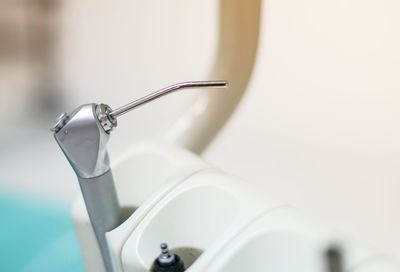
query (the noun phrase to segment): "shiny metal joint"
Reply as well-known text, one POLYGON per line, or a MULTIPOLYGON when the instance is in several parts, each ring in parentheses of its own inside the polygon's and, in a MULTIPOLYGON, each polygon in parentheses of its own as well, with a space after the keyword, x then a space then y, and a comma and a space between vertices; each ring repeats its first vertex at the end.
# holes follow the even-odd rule
POLYGON ((104 104, 98 104, 96 107, 96 114, 99 121, 104 130, 108 133, 112 131, 117 125, 117 119, 111 116, 110 113, 112 110, 108 105, 104 104))

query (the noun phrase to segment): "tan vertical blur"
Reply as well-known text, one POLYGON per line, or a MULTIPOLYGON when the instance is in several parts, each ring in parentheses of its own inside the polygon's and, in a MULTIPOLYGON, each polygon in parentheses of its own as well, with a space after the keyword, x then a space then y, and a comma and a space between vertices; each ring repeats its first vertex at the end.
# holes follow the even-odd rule
POLYGON ((24 118, 53 110, 59 100, 54 98, 59 98, 59 89, 56 82, 57 72, 56 48, 57 42, 57 32, 58 28, 57 19, 57 13, 60 1, 46 0, 20 0, 16 1, 12 0, 0 0, 0 93, 1 97, 0 102, 1 113, 11 113, 18 119, 18 115, 23 115, 24 118), (18 105, 19 111, 13 110, 18 105))

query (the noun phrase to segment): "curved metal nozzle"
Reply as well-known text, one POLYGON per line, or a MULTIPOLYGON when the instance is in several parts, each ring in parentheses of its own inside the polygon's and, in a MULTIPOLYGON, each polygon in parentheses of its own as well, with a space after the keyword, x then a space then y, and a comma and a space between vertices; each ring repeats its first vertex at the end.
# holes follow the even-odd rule
POLYGON ((162 96, 166 95, 175 91, 183 89, 204 87, 211 88, 226 88, 228 85, 228 81, 224 80, 219 80, 217 81, 193 81, 177 83, 168 87, 159 90, 143 97, 121 107, 111 111, 109 114, 110 117, 114 118, 122 115, 130 111, 139 106, 147 103, 162 96))

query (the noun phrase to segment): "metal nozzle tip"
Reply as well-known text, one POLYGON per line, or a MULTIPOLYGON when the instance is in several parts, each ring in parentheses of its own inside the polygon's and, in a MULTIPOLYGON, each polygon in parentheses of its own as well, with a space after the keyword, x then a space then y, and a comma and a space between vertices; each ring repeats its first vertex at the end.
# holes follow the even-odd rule
POLYGON ((153 100, 165 95, 181 89, 196 88, 227 88, 229 84, 227 80, 215 80, 213 81, 196 81, 180 82, 152 93, 146 96, 136 100, 112 111, 108 112, 108 116, 115 118, 130 111, 135 108, 139 106, 147 103, 153 100))

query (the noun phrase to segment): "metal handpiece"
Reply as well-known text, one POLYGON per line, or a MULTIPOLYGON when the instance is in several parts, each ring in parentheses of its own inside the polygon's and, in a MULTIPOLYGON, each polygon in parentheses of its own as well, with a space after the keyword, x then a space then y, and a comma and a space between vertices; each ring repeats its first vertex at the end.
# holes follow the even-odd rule
POLYGON ((77 176, 90 220, 100 249, 105 267, 107 272, 113 272, 113 267, 105 233, 119 226, 122 222, 121 211, 110 166, 109 158, 107 153, 106 146, 110 136, 110 132, 117 126, 117 117, 127 112, 140 105, 144 104, 162 96, 177 90, 185 88, 206 87, 227 87, 227 81, 193 81, 189 82, 178 83, 155 92, 135 101, 113 111, 108 105, 102 104, 89 104, 81 105, 69 114, 64 113, 57 118, 51 129, 58 144, 74 170, 77 176))
POLYGON ((70 163, 77 176, 90 221, 97 240, 104 264, 107 272, 113 272, 111 259, 105 233, 113 229, 122 223, 121 210, 116 192, 106 147, 110 135, 104 129, 97 116, 99 105, 93 104, 87 104, 79 107, 68 115, 64 114, 59 117, 53 127, 54 135, 55 139, 70 163))

